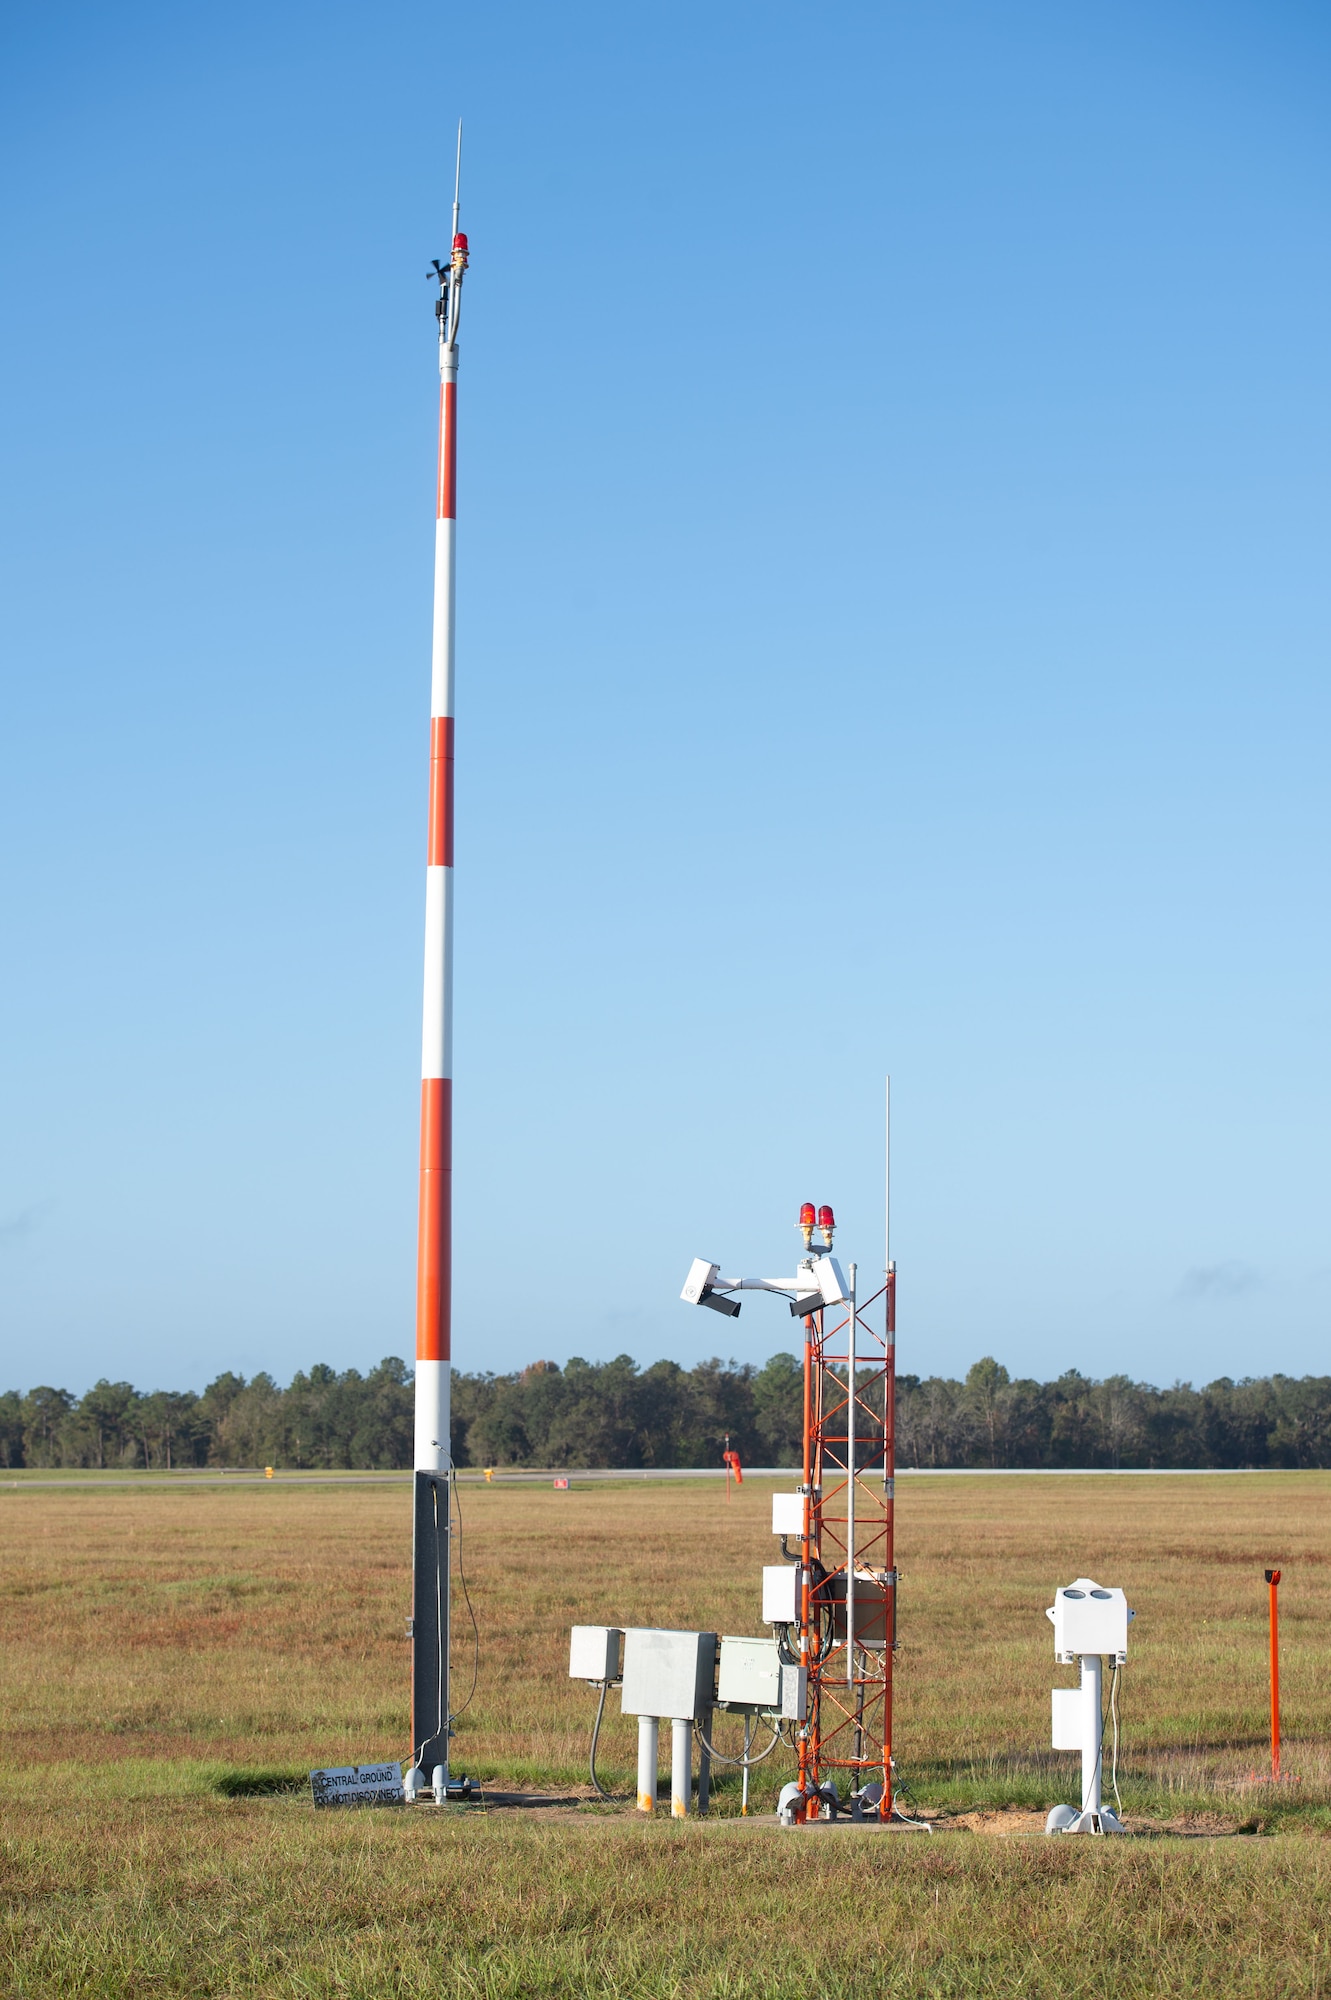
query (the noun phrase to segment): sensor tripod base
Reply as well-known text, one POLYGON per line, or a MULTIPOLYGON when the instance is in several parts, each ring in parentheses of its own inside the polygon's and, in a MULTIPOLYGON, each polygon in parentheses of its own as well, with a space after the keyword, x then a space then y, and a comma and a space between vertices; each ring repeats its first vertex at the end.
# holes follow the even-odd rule
POLYGON ((1046 1834, 1071 1833, 1086 1833, 1094 1835, 1124 1834, 1127 1830, 1116 1814, 1107 1809, 1081 1811, 1068 1805, 1060 1805, 1052 1809, 1047 1818, 1045 1829, 1046 1834))

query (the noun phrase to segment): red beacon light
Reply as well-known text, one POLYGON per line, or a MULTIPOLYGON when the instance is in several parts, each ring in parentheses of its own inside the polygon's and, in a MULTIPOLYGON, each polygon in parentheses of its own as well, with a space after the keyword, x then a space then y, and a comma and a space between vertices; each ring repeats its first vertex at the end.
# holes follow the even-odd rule
POLYGON ((819 1207, 817 1214, 817 1225, 825 1236, 828 1246, 832 1245, 835 1220, 833 1210, 830 1205, 825 1204, 819 1207))
POLYGON ((469 257, 468 237, 465 233, 459 232, 453 237, 451 262, 455 271, 464 271, 468 267, 469 257))
POLYGON ((806 1202, 801 1205, 798 1227, 802 1230, 806 1250, 811 1248, 813 1230, 816 1225, 816 1213, 814 1203, 806 1202))

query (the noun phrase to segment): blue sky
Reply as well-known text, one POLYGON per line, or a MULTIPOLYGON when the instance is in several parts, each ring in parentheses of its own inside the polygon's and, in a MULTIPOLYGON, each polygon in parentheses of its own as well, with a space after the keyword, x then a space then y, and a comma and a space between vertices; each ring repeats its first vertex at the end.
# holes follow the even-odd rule
POLYGON ((172 1384, 411 1353, 435 389, 429 262, 446 244, 453 121, 466 117, 464 220, 472 241, 461 377, 457 1074, 457 1365, 494 1368, 577 1354, 763 1359, 791 1336, 774 1302, 727 1324, 677 1302, 691 1256, 768 1273, 789 1264, 799 1201, 833 1201, 846 1256, 881 1267, 881 1078, 892 1071, 901 1367, 952 1373, 989 1351, 1018 1373, 1127 1371, 1154 1381, 1327 1368, 1328 926, 1326 922, 1331 19, 1313 4, 671 5, 93 7, 57 4, 10 18, 1 109, 7 181, 3 536, 5 975, 0 992, 0 1302, 5 1382, 172 1384))

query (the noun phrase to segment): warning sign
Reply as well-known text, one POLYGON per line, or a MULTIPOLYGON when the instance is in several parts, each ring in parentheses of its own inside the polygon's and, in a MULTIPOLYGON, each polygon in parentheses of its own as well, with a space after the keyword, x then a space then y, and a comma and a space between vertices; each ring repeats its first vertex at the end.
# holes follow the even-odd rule
POLYGON ((309 1772, 314 1807, 400 1805, 404 1803, 402 1770, 399 1762, 364 1766, 326 1768, 309 1772))

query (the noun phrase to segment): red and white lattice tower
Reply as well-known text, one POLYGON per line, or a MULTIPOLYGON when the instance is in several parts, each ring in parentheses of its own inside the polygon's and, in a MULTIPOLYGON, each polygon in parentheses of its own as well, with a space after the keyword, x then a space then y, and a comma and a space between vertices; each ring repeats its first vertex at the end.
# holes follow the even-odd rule
POLYGON ((894 1819, 893 1686, 897 1622, 897 1573, 894 1557, 896 1270, 890 1252, 890 1080, 884 1285, 860 1302, 854 1263, 846 1276, 833 1254, 835 1219, 831 1206, 803 1203, 799 1220, 805 1250, 794 1278, 728 1278, 715 1263, 695 1257, 681 1295, 685 1301, 732 1316, 742 1309, 734 1294, 755 1291, 784 1295, 804 1325, 802 1485, 798 1496, 774 1496, 774 1531, 781 1533, 783 1558, 792 1561, 788 1540, 798 1522, 799 1550, 793 1576, 779 1564, 764 1573, 764 1613, 773 1623, 783 1663, 801 1670, 795 1704, 783 1711, 794 1724, 799 1778, 784 1789, 780 1811, 796 1820, 820 1819, 849 1803, 855 1816, 887 1823, 894 1819))
MULTIPOLYGON (((843 1780, 852 1798, 872 1787, 861 1810, 887 1823, 894 1811, 892 1736, 897 1590, 894 1541, 896 1268, 890 1254, 890 1157, 889 1152, 884 1287, 859 1305, 853 1263, 845 1308, 819 1310, 804 1317, 804 1526, 797 1627, 799 1655, 808 1672, 806 1716, 797 1736, 802 1814, 815 1819, 822 1809, 821 1786, 843 1780)), ((830 1250, 834 1222, 831 1208, 805 1203, 800 1215, 807 1245, 815 1228, 822 1231, 830 1250)))
POLYGON ((467 238, 458 231, 458 193, 455 186, 451 251, 447 264, 437 264, 440 395, 433 623, 426 895, 416 1327, 412 1661, 412 1764, 439 1788, 447 1784, 449 1723, 449 1547, 451 1256, 455 569, 458 332, 462 283, 468 260, 467 238))

